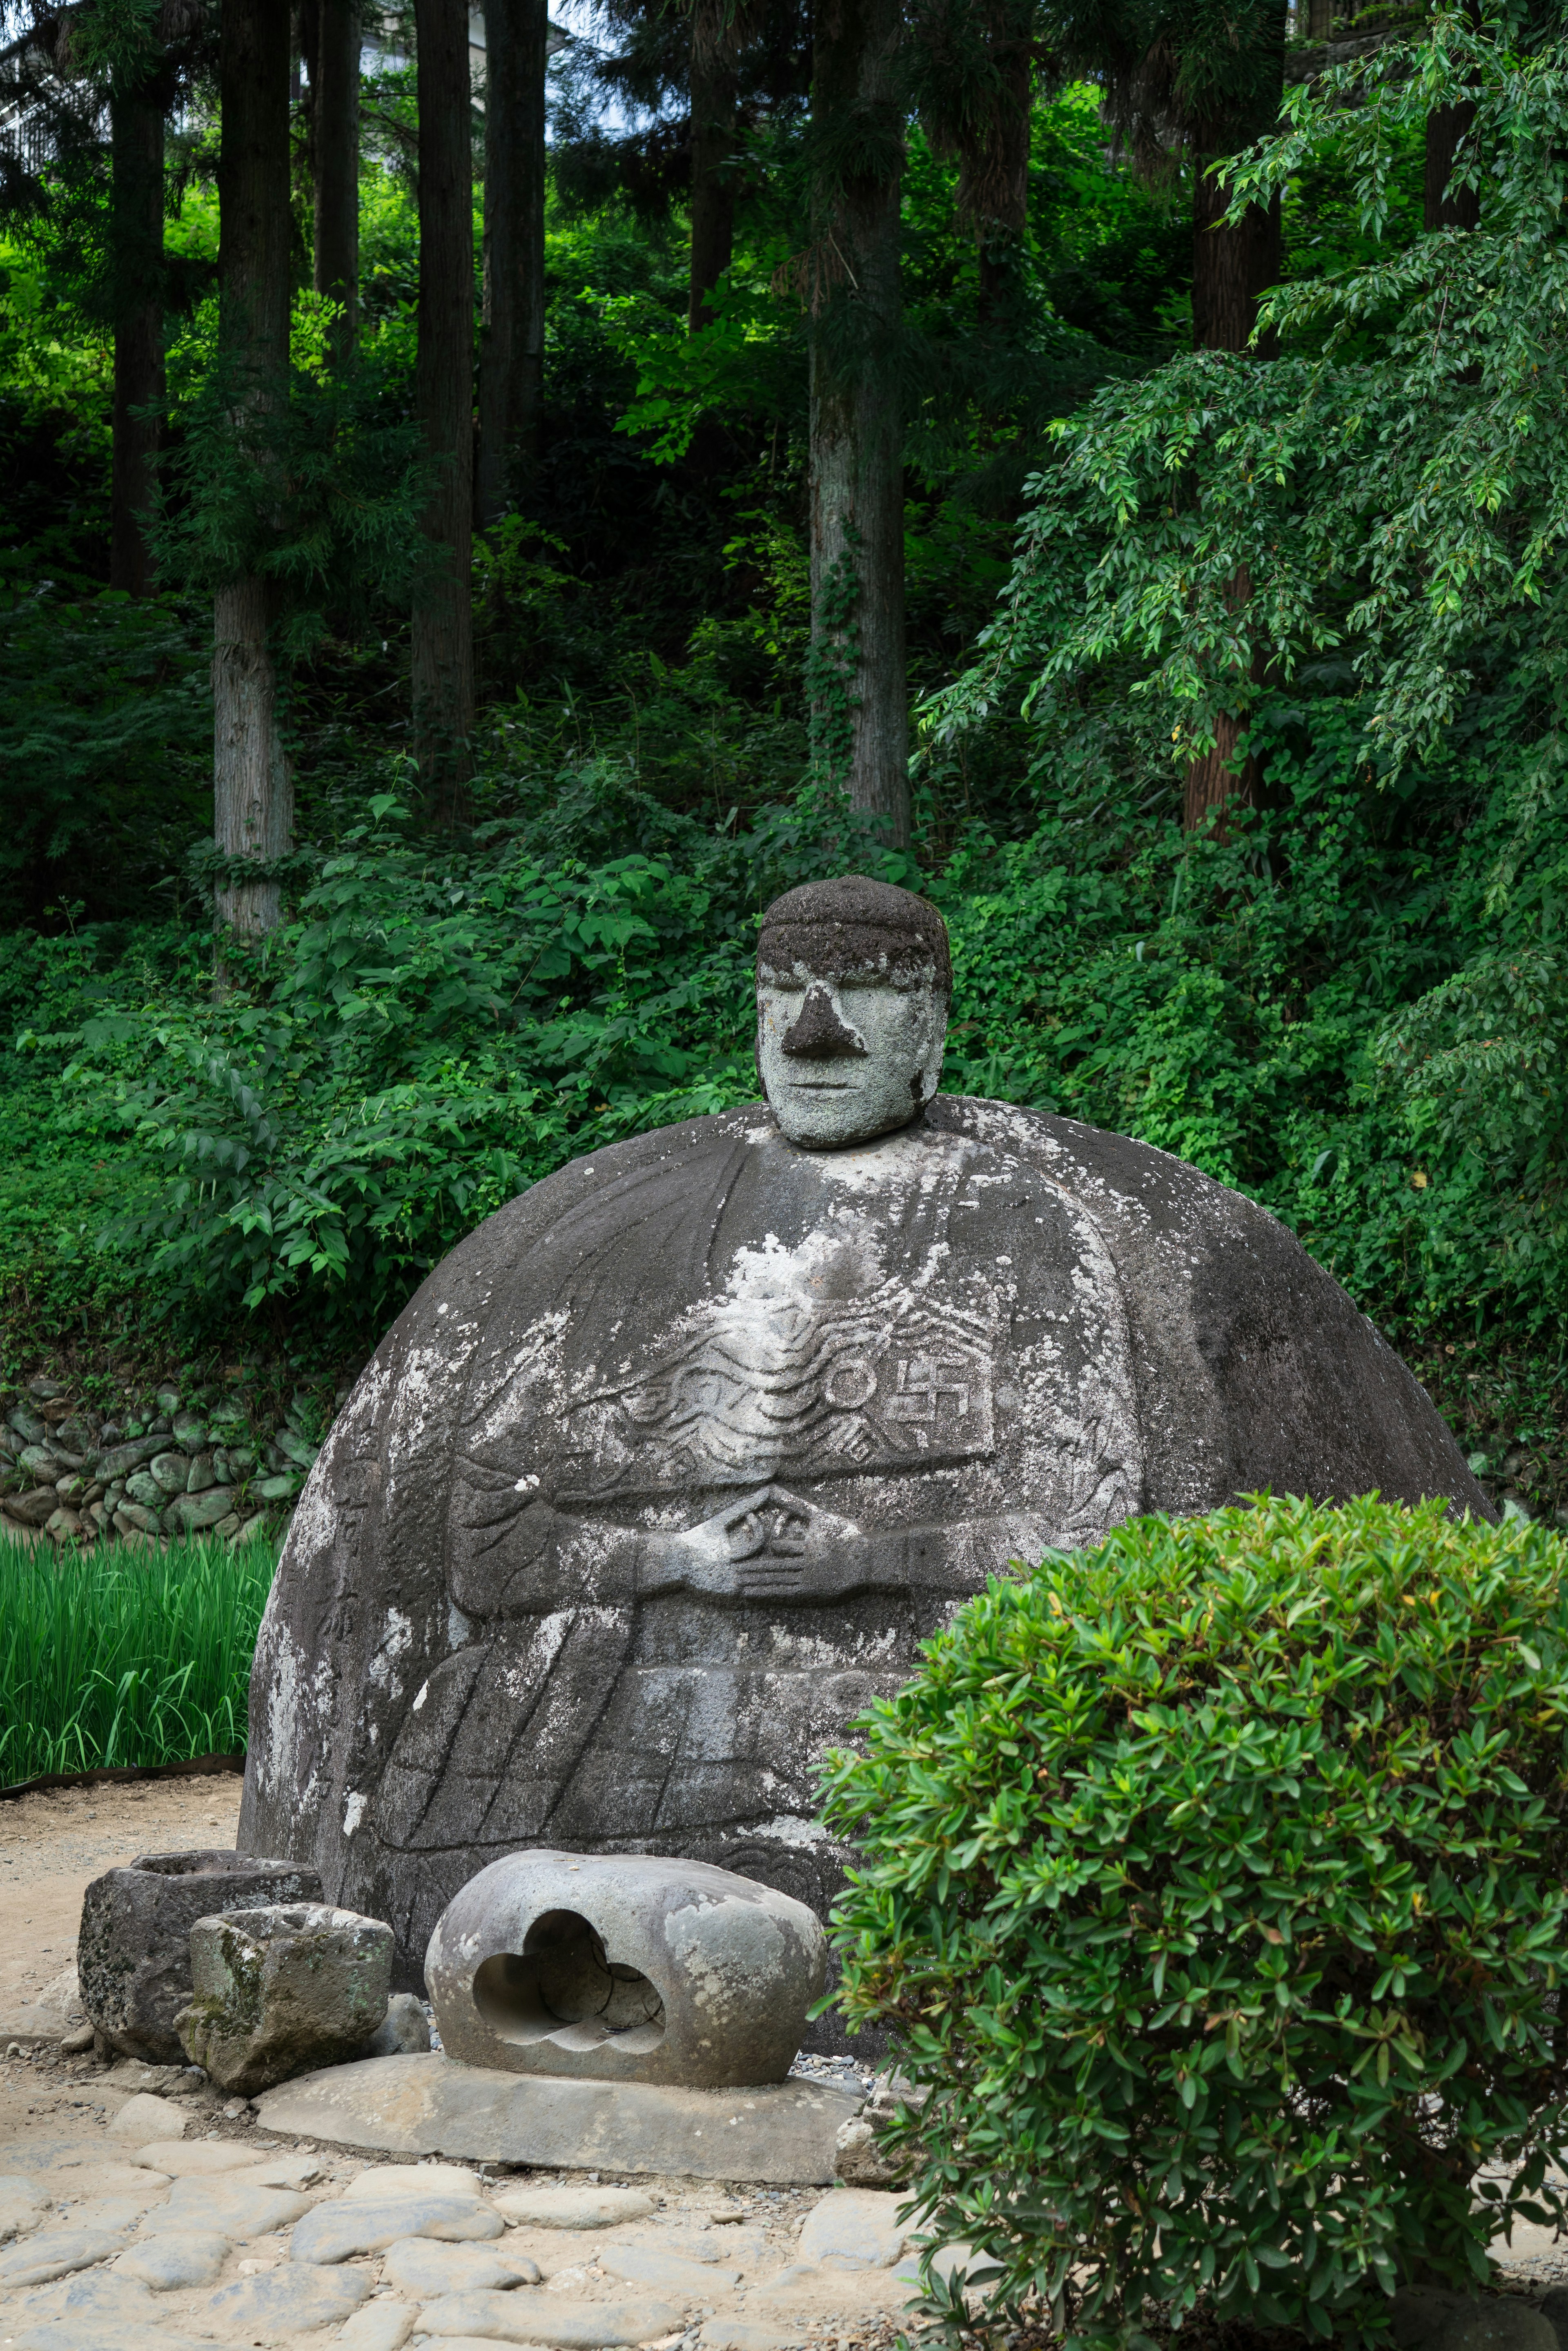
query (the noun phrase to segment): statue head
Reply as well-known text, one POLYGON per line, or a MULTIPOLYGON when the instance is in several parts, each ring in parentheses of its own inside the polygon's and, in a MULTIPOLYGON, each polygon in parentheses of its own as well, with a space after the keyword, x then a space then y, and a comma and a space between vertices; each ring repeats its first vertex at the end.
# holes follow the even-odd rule
POLYGON ((910 892, 864 877, 850 875, 790 890, 773 903, 764 915, 758 953, 758 1067, 765 1092, 785 1134, 795 1144, 819 1148, 863 1142, 907 1124, 937 1091, 953 980, 946 925, 935 908, 910 892))

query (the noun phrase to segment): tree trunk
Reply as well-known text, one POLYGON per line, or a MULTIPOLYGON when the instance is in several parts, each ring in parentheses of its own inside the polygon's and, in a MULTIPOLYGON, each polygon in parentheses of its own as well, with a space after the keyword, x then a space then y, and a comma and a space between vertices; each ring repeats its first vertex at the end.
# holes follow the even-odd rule
MULTIPOLYGON (((1285 14, 1282 5, 1275 6, 1270 47, 1276 59, 1244 119, 1204 125, 1195 141, 1193 335, 1195 349, 1253 353, 1262 360, 1277 356, 1277 340, 1270 333, 1252 342, 1261 296, 1281 274, 1281 201, 1265 207, 1252 204, 1236 226, 1222 225, 1228 200, 1223 175, 1210 176, 1205 167, 1217 157, 1236 153, 1277 123, 1283 89, 1285 14)), ((1245 756, 1238 771, 1231 766, 1246 724, 1238 714, 1222 710, 1216 720, 1216 748, 1186 770, 1183 824, 1191 831, 1213 820, 1216 831, 1223 836, 1228 808, 1257 805, 1262 783, 1257 759, 1245 756)), ((1232 599, 1238 609, 1251 601, 1251 580, 1244 568, 1232 581, 1232 599)), ((1253 680, 1261 682, 1259 655, 1252 663, 1253 680)))
POLYGON ((111 235, 114 282, 114 376, 110 517, 110 587, 142 597, 152 586, 152 568, 145 531, 154 496, 154 464, 160 442, 160 420, 136 413, 161 405, 165 389, 163 325, 164 91, 145 76, 133 87, 110 89, 111 235))
MULTIPOLYGON (((230 394, 235 443, 264 442, 268 421, 287 402, 290 298, 289 110, 290 47, 288 13, 273 0, 225 0, 220 54, 221 142, 218 170, 221 223, 219 363, 230 394)), ((214 831, 218 850, 234 861, 271 861, 287 853, 292 828, 292 789, 279 725, 279 692, 269 633, 270 597, 265 580, 244 576, 217 594, 214 615, 214 831)), ((244 936, 275 928, 281 912, 278 882, 265 876, 231 878, 217 893, 218 921, 244 936)))
POLYGON ((860 171, 820 179, 814 208, 815 239, 803 265, 810 328, 810 424, 811 728, 814 766, 847 787, 853 807, 871 815, 890 846, 907 846, 910 835, 904 585, 902 439, 895 347, 901 323, 900 187, 903 151, 902 113, 894 73, 901 25, 898 0, 858 0, 858 5, 820 11, 814 45, 812 115, 829 153, 849 144, 834 133, 855 131, 860 171))
MULTIPOLYGON (((251 575, 217 592, 214 619, 214 799, 217 847, 227 857, 271 864, 287 855, 292 841, 293 785, 279 721, 277 676, 268 640, 270 600, 265 580, 251 575)), ((276 877, 265 877, 218 893, 219 918, 242 935, 256 936, 277 927, 281 913, 281 885, 276 877)))
POLYGON ((311 59, 312 110, 311 138, 314 181, 314 289, 342 307, 342 315, 331 336, 333 363, 341 368, 352 359, 357 334, 359 255, 359 125, 361 30, 358 0, 317 0, 316 47, 311 59))
POLYGON ((1448 229, 1475 230, 1479 221, 1479 192, 1468 186, 1448 187, 1459 143, 1472 127, 1475 112, 1473 104, 1436 108, 1427 117, 1424 185, 1424 227, 1429 232, 1448 229))
POLYGON ((423 526, 433 549, 432 573, 415 604, 413 625, 412 694, 415 752, 429 802, 449 825, 467 820, 474 698, 471 590, 474 295, 469 57, 466 0, 415 0, 420 235, 417 304, 416 402, 426 448, 438 471, 423 526))
POLYGON ((1015 5, 992 8, 988 47, 1000 81, 987 115, 961 142, 956 201, 960 217, 973 227, 977 242, 978 281, 977 320, 982 327, 1002 323, 1016 292, 1028 217, 1028 178, 1033 82, 1032 8, 1021 10, 1015 5))
MULTIPOLYGON (((1206 156, 1195 170, 1194 204, 1193 342, 1196 350, 1247 350, 1256 325, 1260 297, 1279 277, 1281 259, 1281 211, 1278 198, 1269 208, 1250 204, 1239 226, 1221 226, 1228 201, 1224 180, 1207 175, 1206 156)), ((1277 347, 1270 336, 1258 346, 1260 357, 1273 357, 1277 347)))
POLYGON ((479 371, 479 439, 475 507, 481 527, 496 521, 525 486, 538 463, 543 369, 546 162, 545 102, 549 23, 547 0, 489 0, 486 13, 483 333, 479 371))
POLYGON ((713 313, 706 298, 732 262, 736 195, 731 165, 737 147, 737 19, 727 0, 696 0, 693 9, 689 86, 692 171, 688 328, 693 334, 711 322, 713 313))

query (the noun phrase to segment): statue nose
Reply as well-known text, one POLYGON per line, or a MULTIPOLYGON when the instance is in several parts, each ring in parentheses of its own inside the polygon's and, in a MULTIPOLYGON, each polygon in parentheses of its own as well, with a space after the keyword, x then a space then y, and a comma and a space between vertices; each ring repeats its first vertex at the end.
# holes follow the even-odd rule
POLYGON ((867 1049, 841 1021, 827 988, 818 984, 809 988, 800 1014, 781 1040, 780 1051, 792 1058, 823 1061, 843 1058, 865 1058, 867 1049))

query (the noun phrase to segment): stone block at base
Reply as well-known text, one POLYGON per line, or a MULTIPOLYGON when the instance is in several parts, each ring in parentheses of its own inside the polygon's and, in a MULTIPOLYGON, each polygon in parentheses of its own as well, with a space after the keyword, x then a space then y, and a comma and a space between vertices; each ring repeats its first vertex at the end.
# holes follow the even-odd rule
POLYGON ((643 2085, 532 2078, 469 2065, 431 2053, 364 2061, 328 2068, 284 2084, 258 2100, 258 2120, 266 2130, 378 2151, 626 2174, 674 2174, 775 2185, 827 2185, 832 2180, 835 2134, 862 2101, 848 2092, 796 2079, 751 2088, 713 2091, 643 2085))

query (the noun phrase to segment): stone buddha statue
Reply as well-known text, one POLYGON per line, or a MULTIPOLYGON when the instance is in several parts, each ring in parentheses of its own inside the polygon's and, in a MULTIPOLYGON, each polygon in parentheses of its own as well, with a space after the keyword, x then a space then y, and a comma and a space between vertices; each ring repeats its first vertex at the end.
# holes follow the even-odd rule
POLYGON ((886 884, 852 877, 792 890, 767 911, 758 944, 757 1059, 766 1102, 588 1153, 489 1218, 432 1274, 385 1339, 335 1426, 298 1509, 256 1651, 241 1847, 313 1862, 328 1898, 391 1920, 410 1984, 444 1905, 479 1867, 518 1846, 679 1854, 737 1870, 827 1908, 843 1859, 815 1823, 815 1767, 874 1695, 894 1691, 958 1604, 1011 1562, 1092 1543, 1131 1512, 1197 1512, 1263 1486, 1319 1498, 1445 1496, 1483 1516, 1489 1508, 1427 1395, 1341 1289, 1264 1210, 1158 1151, 1055 1116, 937 1092, 952 978, 945 925, 926 902, 886 884))

